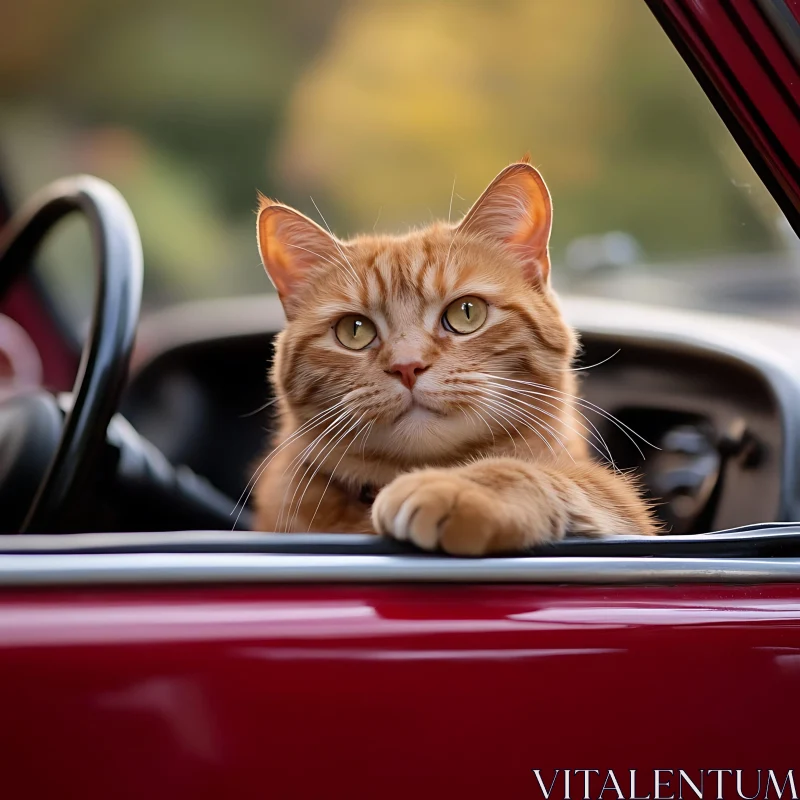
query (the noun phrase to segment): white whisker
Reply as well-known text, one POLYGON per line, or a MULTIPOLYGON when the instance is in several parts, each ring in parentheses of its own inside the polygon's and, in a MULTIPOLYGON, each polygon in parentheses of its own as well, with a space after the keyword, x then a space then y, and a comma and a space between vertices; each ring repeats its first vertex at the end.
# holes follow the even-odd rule
MULTIPOLYGON (((528 448, 530 454, 532 458, 536 457, 528 439, 517 427, 510 416, 512 413, 517 422, 530 429, 549 447, 549 443, 542 436, 539 432, 532 428, 528 422, 510 409, 506 408, 504 412, 492 398, 480 399, 482 398, 473 398, 473 400, 478 402, 484 407, 488 406, 502 419, 510 425, 516 433, 518 438, 522 440, 528 448)), ((516 440, 514 443, 516 456, 516 440)))
MULTIPOLYGON (((294 514, 290 520, 289 527, 292 527, 300 514, 304 497, 314 480, 319 471, 327 459, 350 432, 356 428, 364 414, 342 430, 338 432, 332 443, 331 443, 318 454, 319 461, 310 477, 308 479, 296 505, 294 514)), ((302 483, 309 469, 307 469, 299 483, 302 483)), ((314 464, 313 458, 309 468, 314 464)))
POLYGON ((302 250, 319 258, 334 266, 338 267, 343 268, 344 266, 341 261, 335 260, 304 247, 290 243, 286 243, 291 247, 297 249, 302 250))
MULTIPOLYGON (((533 395, 538 397, 540 402, 554 409, 558 415, 564 413, 564 406, 568 407, 582 417, 586 424, 580 423, 585 429, 591 428, 591 435, 595 436, 603 446, 605 453, 603 456, 614 466, 614 460, 609 447, 598 429, 587 415, 569 401, 553 397, 542 392, 526 392, 494 382, 489 382, 489 385, 508 391, 523 393, 527 396, 533 395), (550 401, 554 400, 559 403, 561 403, 561 407, 550 401)), ((542 413, 546 413, 543 409, 539 409, 542 413)), ((556 419, 561 419, 561 416, 557 416, 556 419)))
MULTIPOLYGON (((484 390, 505 397, 508 401, 524 405, 553 419, 576 434, 600 455, 603 459, 607 460, 614 466, 613 458, 606 445, 606 452, 601 451, 598 446, 574 427, 564 420, 562 416, 558 416, 546 411, 538 405, 523 401, 511 395, 507 394, 509 388, 496 383, 490 383, 491 386, 500 387, 506 391, 500 392, 493 389, 484 390)), ((605 444, 604 440, 600 439, 605 444)))
POLYGON ((482 420, 489 430, 492 437, 493 446, 496 446, 496 443, 494 431, 492 428, 480 412, 472 406, 471 410, 482 420))
POLYGON ((337 238, 333 233, 331 229, 312 196, 310 197, 311 201, 320 217, 325 225, 335 245, 349 267, 354 278, 358 281, 358 275, 346 255, 343 249, 340 245, 337 238))
POLYGON ((508 413, 514 414, 515 418, 539 437, 555 458, 556 454, 551 444, 543 434, 531 426, 530 420, 547 431, 567 454, 571 456, 565 445, 553 428, 546 423, 539 419, 534 415, 512 406, 501 401, 495 401, 507 410, 508 413))
MULTIPOLYGON (((361 430, 359 430, 345 449, 331 472, 327 482, 324 488, 317 505, 308 525, 307 532, 310 531, 315 517, 321 505, 325 495, 333 479, 335 473, 350 448, 358 438, 360 434, 367 430, 368 426, 364 426, 361 430)), ((356 421, 355 425, 359 424, 364 415, 363 415, 356 421)), ((313 474, 307 486, 308 487, 315 476, 313 474)), ((302 504, 302 496, 297 508, 302 504)))
POLYGON ((597 367, 606 363, 612 359, 621 352, 621 349, 617 349, 615 352, 606 358, 594 364, 589 365, 575 368, 569 368, 565 370, 560 370, 567 372, 575 372, 588 370, 597 367))
MULTIPOLYGON (((657 446, 653 444, 623 422, 605 410, 587 400, 543 384, 504 377, 486 373, 491 377, 510 382, 529 386, 549 392, 552 399, 558 399, 553 397, 553 393, 567 397, 586 408, 597 413, 619 428, 624 433, 628 436, 643 458, 644 454, 632 438, 631 434, 653 449, 660 450, 657 446)), ((520 393, 537 394, 536 392, 519 389, 520 393)))
POLYGON ((318 413, 296 430, 276 447, 271 450, 258 466, 242 492, 229 515, 233 515, 240 503, 241 507, 234 521, 234 529, 259 479, 273 458, 288 445, 306 432, 321 424, 343 404, 343 400, 332 407, 318 413))
POLYGON ((254 410, 241 415, 240 416, 241 419, 251 417, 265 410, 278 402, 280 398, 276 397, 254 410))
MULTIPOLYGON (((296 484, 295 478, 304 465, 307 458, 313 457, 315 451, 321 443, 323 451, 326 446, 324 440, 327 435, 337 434, 339 429, 345 426, 352 413, 348 408, 345 411, 338 415, 309 445, 296 455, 284 471, 283 476, 294 466, 294 470, 287 483, 282 502, 278 521, 282 520, 286 503, 286 495, 294 484, 294 490, 288 504, 286 524, 286 532, 288 532, 288 527, 291 520, 291 512, 298 489, 308 471, 313 467, 306 465, 306 470, 296 484)), ((281 525, 276 525, 277 529, 281 525)))
POLYGON ((499 425, 503 430, 511 441, 514 447, 514 454, 516 457, 517 451, 517 447, 515 438, 511 434, 505 426, 490 409, 491 408, 488 403, 478 400, 487 415, 499 425))

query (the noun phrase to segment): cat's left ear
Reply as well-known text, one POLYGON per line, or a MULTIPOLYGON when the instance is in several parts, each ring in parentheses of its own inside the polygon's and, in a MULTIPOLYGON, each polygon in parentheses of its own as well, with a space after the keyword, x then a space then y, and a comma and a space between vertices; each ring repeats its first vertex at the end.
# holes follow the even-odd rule
POLYGON ((258 245, 263 264, 279 295, 288 319, 292 318, 296 310, 299 296, 316 270, 330 264, 340 263, 340 245, 329 233, 299 212, 289 207, 272 201, 260 195, 257 228, 258 245))
POLYGON ((462 234, 476 234, 496 241, 504 246, 519 260, 529 281, 542 285, 548 284, 550 275, 549 242, 552 224, 552 205, 549 192, 539 172, 525 160, 511 165, 501 171, 472 207, 456 230, 462 234))

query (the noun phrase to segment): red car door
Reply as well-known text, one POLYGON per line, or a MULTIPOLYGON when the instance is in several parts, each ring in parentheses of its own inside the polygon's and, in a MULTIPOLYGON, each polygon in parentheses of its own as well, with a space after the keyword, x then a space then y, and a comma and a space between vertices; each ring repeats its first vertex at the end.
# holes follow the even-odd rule
POLYGON ((737 565, 717 558, 663 578, 659 563, 629 577, 634 584, 538 583, 543 571, 507 584, 382 582, 298 585, 208 586, 76 587, 5 592, 0 615, 0 696, 3 708, 2 763, 6 791, 13 797, 439 797, 545 797, 535 772, 556 797, 695 797, 680 771, 703 790, 702 797, 766 797, 770 769, 783 785, 790 773, 800 779, 792 723, 800 709, 800 565, 781 575, 762 564, 761 573, 736 574, 737 565), (623 792, 599 794, 611 770, 623 792), (723 794, 717 795, 718 769, 722 769, 723 794), (571 795, 564 790, 566 770, 571 775, 571 795), (655 770, 661 770, 661 790, 655 791, 655 770))

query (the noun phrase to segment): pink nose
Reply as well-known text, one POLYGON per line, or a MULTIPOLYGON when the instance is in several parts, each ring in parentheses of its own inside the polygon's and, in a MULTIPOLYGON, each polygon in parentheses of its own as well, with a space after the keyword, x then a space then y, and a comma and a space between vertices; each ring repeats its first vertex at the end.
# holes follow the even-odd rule
POLYGON ((429 366, 418 362, 411 362, 407 363, 398 363, 391 365, 386 372, 393 375, 397 376, 408 389, 412 390, 419 375, 426 370, 429 366))

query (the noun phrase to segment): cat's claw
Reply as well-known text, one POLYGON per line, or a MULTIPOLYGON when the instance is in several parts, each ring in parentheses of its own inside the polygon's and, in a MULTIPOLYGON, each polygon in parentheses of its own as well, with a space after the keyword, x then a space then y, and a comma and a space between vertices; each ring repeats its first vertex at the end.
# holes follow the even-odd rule
POLYGON ((498 525, 496 510, 493 514, 490 494, 485 488, 451 470, 429 469, 400 476, 378 494, 372 509, 373 524, 377 532, 401 540, 407 540, 426 550, 442 549, 451 554, 478 556, 499 548, 503 534, 498 525))

